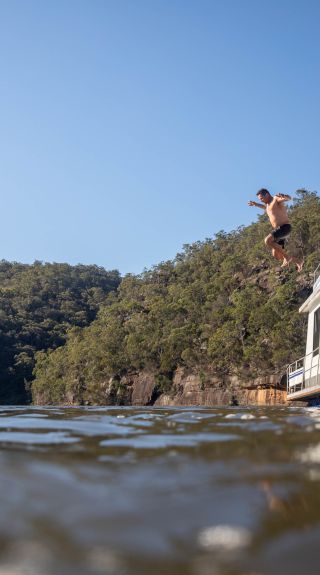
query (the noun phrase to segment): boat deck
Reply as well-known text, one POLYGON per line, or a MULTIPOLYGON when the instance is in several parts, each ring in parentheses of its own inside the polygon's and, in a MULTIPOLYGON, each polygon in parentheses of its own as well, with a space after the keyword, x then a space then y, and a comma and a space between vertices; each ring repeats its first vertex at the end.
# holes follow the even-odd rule
POLYGON ((287 371, 287 400, 290 401, 307 399, 313 397, 320 396, 320 351, 319 347, 303 357, 289 365, 287 371))
POLYGON ((320 396, 320 385, 310 387, 301 389, 301 390, 293 392, 287 394, 287 400, 290 401, 297 400, 301 400, 315 397, 320 396))

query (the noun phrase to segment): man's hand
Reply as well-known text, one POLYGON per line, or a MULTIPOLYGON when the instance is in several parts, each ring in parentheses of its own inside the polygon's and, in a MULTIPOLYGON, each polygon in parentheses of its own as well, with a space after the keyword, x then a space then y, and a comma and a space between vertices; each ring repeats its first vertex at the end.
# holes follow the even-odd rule
POLYGON ((266 206, 262 204, 250 200, 248 203, 249 206, 252 206, 263 209, 264 211, 266 208, 266 206))
POLYGON ((276 194, 275 196, 280 202, 289 201, 291 200, 291 196, 286 194, 276 194))

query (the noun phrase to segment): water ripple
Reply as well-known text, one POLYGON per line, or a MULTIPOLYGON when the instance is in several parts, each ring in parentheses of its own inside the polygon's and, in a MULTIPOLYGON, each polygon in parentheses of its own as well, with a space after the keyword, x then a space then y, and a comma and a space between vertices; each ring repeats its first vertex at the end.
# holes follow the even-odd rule
POLYGON ((318 548, 320 517, 320 457, 319 444, 320 410, 299 407, 203 408, 102 407, 98 408, 1 406, 0 411, 0 575, 100 575, 252 575, 296 575, 304 571, 308 558, 308 575, 318 575, 318 548))

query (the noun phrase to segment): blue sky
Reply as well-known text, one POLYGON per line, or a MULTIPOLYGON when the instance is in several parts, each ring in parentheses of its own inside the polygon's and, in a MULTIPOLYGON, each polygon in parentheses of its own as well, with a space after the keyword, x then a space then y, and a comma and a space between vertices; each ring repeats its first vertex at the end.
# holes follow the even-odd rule
POLYGON ((320 3, 311 0, 53 0, 0 0, 0 187, 2 203, 0 234, 1 258, 24 262, 37 260, 93 264, 126 272, 140 273, 145 268, 174 257, 184 244, 211 237, 222 228, 227 231, 255 220, 257 211, 246 204, 260 187, 268 187, 273 192, 292 193, 300 187, 319 191, 320 83, 319 65, 320 47, 320 3))

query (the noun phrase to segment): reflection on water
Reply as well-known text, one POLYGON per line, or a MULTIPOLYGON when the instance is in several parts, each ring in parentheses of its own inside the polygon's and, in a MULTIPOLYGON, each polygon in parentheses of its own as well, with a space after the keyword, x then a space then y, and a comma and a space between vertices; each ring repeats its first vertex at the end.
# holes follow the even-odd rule
POLYGON ((299 575, 303 572, 318 575, 320 554, 320 409, 292 408, 118 408, 47 408, 1 407, 0 412, 0 484, 1 492, 0 519, 0 575, 100 575, 299 575))

